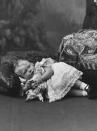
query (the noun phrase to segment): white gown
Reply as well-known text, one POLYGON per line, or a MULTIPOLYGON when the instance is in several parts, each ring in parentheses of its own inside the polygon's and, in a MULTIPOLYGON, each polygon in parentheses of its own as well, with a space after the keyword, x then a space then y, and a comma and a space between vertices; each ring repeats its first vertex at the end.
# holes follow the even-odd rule
POLYGON ((78 80, 82 74, 82 72, 71 66, 63 62, 57 62, 59 63, 54 63, 52 66, 53 72, 54 70, 54 74, 51 78, 51 79, 48 80, 47 83, 48 94, 49 102, 52 102, 60 99, 64 97, 70 90, 73 86, 75 84, 76 80, 78 80))

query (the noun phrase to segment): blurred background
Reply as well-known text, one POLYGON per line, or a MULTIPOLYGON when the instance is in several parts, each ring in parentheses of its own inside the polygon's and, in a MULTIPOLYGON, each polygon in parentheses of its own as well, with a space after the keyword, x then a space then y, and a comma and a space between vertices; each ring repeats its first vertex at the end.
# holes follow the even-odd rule
POLYGON ((54 1, 50 0, 41 0, 42 12, 44 13, 42 13, 44 17, 43 16, 45 24, 45 25, 47 32, 47 38, 49 42, 49 44, 51 44, 54 50, 58 50, 57 49, 61 41, 62 37, 73 32, 75 32, 79 30, 79 28, 80 30, 85 16, 86 4, 86 0, 52 0, 54 1))
POLYGON ((81 29, 83 21, 85 16, 86 4, 86 0, 35 0, 28 0, 30 1, 24 0, 0 0, 0 54, 5 53, 10 51, 14 51, 21 50, 19 51, 30 50, 37 50, 52 53, 56 53, 60 44, 62 37, 73 32, 76 32, 81 29))

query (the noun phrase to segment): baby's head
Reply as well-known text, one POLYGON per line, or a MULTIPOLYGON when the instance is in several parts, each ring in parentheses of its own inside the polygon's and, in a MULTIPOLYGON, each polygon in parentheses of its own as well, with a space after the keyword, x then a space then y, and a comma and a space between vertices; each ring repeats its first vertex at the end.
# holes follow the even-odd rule
POLYGON ((33 63, 30 62, 26 60, 18 60, 16 65, 15 68, 15 73, 19 75, 21 77, 27 80, 31 78, 34 72, 34 68, 35 68, 33 63))

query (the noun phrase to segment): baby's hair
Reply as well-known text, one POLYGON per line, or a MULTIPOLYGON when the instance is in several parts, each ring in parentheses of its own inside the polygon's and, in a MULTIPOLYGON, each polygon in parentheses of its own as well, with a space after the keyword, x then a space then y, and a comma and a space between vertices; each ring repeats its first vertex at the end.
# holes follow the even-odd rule
POLYGON ((14 67, 13 63, 5 62, 3 63, 2 63, 0 67, 0 72, 1 70, 2 75, 6 76, 10 76, 9 75, 14 73, 14 67))
MULTIPOLYGON (((0 81, 3 81, 1 82, 0 83, 0 87, 1 85, 2 87, 2 92, 5 92, 5 88, 6 90, 6 94, 12 96, 20 95, 19 94, 21 88, 20 81, 20 80, 18 76, 14 73, 14 64, 9 62, 5 62, 1 64, 0 69, 0 81)), ((0 94, 1 92, 1 87, 0 88, 0 94)))

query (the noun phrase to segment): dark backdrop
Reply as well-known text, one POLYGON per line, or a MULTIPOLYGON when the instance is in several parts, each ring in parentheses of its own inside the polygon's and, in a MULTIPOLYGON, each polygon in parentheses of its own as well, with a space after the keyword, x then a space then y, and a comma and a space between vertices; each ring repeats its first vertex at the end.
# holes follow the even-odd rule
POLYGON ((58 48, 62 38, 64 36, 67 34, 78 31, 80 28, 81 30, 82 25, 85 15, 86 4, 86 0, 31 0, 27 1, 23 0, 0 0, 0 31, 0 50, 3 51, 20 50, 18 49, 23 50, 25 49, 30 50, 36 50, 36 49, 49 52, 51 51, 56 52, 58 48))
POLYGON ((47 37, 50 44, 52 44, 52 46, 55 50, 59 47, 58 46, 60 43, 62 37, 67 34, 78 31, 82 26, 83 21, 85 16, 86 4, 86 0, 41 0, 41 4, 44 18, 45 24, 47 31, 47 37))

